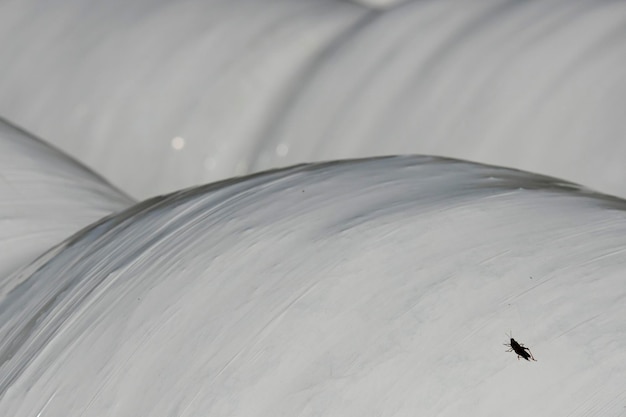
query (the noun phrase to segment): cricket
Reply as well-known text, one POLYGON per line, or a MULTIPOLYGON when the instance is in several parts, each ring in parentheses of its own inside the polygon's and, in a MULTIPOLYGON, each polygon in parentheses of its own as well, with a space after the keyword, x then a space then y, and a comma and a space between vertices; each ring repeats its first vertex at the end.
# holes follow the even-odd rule
POLYGON ((510 343, 508 344, 505 343, 504 346, 511 348, 505 352, 515 352, 518 357, 518 361, 522 357, 528 361, 533 360, 531 361, 536 361, 529 348, 525 347, 524 344, 518 342, 513 338, 511 332, 511 335, 506 335, 510 337, 510 343))

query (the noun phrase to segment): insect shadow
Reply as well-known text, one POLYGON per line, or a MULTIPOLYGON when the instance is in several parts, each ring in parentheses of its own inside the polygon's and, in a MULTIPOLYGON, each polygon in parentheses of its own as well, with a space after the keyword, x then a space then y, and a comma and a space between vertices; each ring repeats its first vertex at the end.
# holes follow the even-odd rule
POLYGON ((512 336, 512 331, 510 335, 506 335, 510 337, 510 343, 508 344, 505 343, 504 346, 511 348, 505 352, 510 352, 514 351, 517 355, 519 360, 520 357, 525 359, 528 361, 533 360, 531 361, 536 361, 529 348, 525 347, 523 343, 518 343, 512 336))

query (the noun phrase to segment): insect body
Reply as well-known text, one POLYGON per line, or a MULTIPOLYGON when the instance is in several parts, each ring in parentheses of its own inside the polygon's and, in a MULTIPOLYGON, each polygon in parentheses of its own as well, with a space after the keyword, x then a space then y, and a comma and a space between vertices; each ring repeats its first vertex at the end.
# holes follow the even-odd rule
POLYGON ((510 344, 503 344, 511 348, 505 352, 514 351, 518 356, 518 361, 520 357, 521 357, 529 361, 531 360, 536 361, 531 352, 529 348, 526 347, 522 344, 516 341, 511 336, 510 340, 510 344))

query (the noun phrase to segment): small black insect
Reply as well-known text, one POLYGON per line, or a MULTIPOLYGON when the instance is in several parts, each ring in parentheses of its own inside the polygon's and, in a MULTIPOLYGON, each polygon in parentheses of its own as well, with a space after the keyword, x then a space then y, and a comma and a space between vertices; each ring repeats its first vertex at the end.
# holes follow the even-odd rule
POLYGON ((520 357, 521 357, 529 361, 531 360, 536 361, 531 352, 529 348, 525 347, 523 343, 519 343, 510 335, 510 344, 503 344, 511 348, 505 352, 514 351, 518 356, 518 361, 520 357))

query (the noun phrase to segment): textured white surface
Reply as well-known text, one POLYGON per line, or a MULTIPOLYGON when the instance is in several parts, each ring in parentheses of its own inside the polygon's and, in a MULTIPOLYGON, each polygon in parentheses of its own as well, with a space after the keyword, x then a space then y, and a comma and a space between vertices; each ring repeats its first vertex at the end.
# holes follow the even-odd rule
POLYGON ((38 134, 93 167, 123 189, 142 197, 247 172, 244 164, 259 132, 281 110, 279 103, 295 89, 314 60, 369 13, 368 9, 346 1, 324 0, 195 0, 190 1, 64 0, 52 4, 38 0, 14 1, 0 0, 0 54, 3 64, 0 68, 0 114, 38 134), (174 149, 172 140, 178 137, 185 139, 184 149, 174 149))
MULTIPOLYGON (((0 417, 403 416, 623 416, 626 409, 626 201, 593 193, 564 181, 501 168, 427 157, 397 157, 301 166, 200 187, 136 204, 80 165, 20 131, 0 121, 0 417), (518 361, 503 345, 508 331, 530 348, 539 362, 518 361)), ((413 152, 452 155, 548 173, 625 195, 624 141, 626 7, 623 2, 573 1, 466 1, 303 0, 0 0, 0 114, 54 142, 135 195, 146 196, 198 183, 302 161, 413 152)))
POLYGON ((559 181, 515 171, 446 160, 405 157, 299 167, 194 189, 144 203, 80 233, 16 278, 21 284, 0 301, 0 415, 61 417, 138 416, 451 416, 528 415, 621 416, 626 405, 626 290, 625 284, 626 202, 593 194, 559 181), (516 338, 530 346, 538 362, 518 361, 503 345, 511 328, 516 338))
POLYGON ((143 197, 236 175, 299 162, 403 153, 437 154, 508 166, 561 177, 608 192, 626 196, 626 126, 622 115, 626 105, 626 2, 587 0, 526 1, 480 0, 411 1, 381 10, 360 6, 358 2, 322 0, 192 0, 181 1, 115 0, 0 0, 0 114, 54 143, 135 196, 143 197))
POLYGON ((3 287, 5 278, 12 272, 30 262, 53 246, 59 243, 82 228, 103 217, 131 205, 133 201, 113 188, 102 179, 78 163, 26 133, 0 120, 0 288, 3 287))

